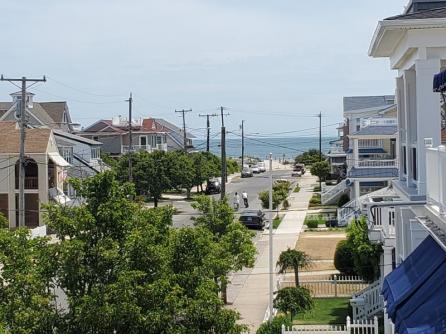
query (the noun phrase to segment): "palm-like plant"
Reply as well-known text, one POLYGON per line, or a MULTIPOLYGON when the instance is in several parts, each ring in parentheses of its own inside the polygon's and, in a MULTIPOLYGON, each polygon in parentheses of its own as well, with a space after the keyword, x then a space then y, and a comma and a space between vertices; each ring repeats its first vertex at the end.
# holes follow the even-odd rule
POLYGON ((294 270, 295 278, 295 284, 297 288, 299 285, 299 269, 306 268, 310 266, 312 262, 311 258, 304 252, 297 250, 288 248, 287 250, 282 252, 280 255, 276 265, 279 267, 279 273, 281 274, 285 272, 291 268, 294 270))

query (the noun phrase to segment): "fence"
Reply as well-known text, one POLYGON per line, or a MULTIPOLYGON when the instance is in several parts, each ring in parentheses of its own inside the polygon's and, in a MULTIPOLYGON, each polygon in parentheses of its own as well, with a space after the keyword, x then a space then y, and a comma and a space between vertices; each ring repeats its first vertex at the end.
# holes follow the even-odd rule
MULTIPOLYGON (((300 285, 310 290, 314 298, 315 297, 349 297, 358 292, 366 288, 369 284, 360 277, 354 276, 342 276, 334 275, 333 278, 318 280, 304 280, 300 281, 300 285)), ((278 289, 295 286, 295 281, 290 277, 285 278, 278 279, 278 289)))
POLYGON ((281 334, 307 334, 305 333, 314 334, 378 334, 378 320, 376 316, 371 320, 367 320, 351 321, 350 317, 347 317, 346 321, 346 325, 295 325, 288 329, 283 324, 281 334))

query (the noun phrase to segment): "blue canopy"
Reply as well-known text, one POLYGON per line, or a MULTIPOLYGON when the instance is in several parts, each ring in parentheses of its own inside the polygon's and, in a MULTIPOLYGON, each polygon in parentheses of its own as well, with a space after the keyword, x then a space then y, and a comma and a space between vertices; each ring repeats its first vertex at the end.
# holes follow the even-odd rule
POLYGON ((442 264, 425 283, 410 296, 398 309, 396 313, 395 324, 396 333, 446 333, 446 264, 442 264))
POLYGON ((386 302, 386 308, 388 314, 395 324, 397 312, 400 306, 418 290, 434 273, 438 268, 446 262, 446 254, 430 235, 403 261, 404 262, 388 275, 387 275, 383 283, 382 294, 386 302))
POLYGON ((433 81, 433 91, 436 92, 442 92, 446 90, 446 70, 435 75, 433 81))

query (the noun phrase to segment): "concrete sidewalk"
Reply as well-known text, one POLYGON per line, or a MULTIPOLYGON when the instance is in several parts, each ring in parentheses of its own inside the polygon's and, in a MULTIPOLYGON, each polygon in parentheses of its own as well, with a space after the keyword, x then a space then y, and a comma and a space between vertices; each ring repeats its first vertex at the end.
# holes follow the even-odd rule
MULTIPOLYGON (((256 245, 258 252, 257 260, 253 269, 240 272, 233 275, 231 284, 228 289, 229 302, 233 304, 230 307, 240 312, 242 318, 241 322, 248 325, 250 329, 250 333, 254 333, 263 321, 269 302, 269 238, 268 233, 264 233, 256 245), (239 284, 244 284, 241 288, 239 284)), ((297 240, 301 231, 306 214, 308 203, 312 195, 312 187, 316 182, 317 178, 310 175, 306 175, 298 181, 301 188, 300 193, 292 193, 289 198, 290 206, 290 211, 286 213, 280 225, 273 235, 273 260, 275 264, 281 252, 289 248, 294 248, 297 240)), ((275 282, 277 278, 275 273, 275 282)))

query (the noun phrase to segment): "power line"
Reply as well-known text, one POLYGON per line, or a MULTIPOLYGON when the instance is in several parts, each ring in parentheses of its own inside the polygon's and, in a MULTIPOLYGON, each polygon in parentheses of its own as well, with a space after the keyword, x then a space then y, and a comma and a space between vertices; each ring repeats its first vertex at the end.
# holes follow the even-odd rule
POLYGON ((181 110, 175 110, 175 113, 182 113, 183 127, 183 148, 186 153, 187 153, 187 138, 186 127, 185 114, 188 112, 192 112, 192 109, 188 109, 188 110, 183 109, 181 110))

